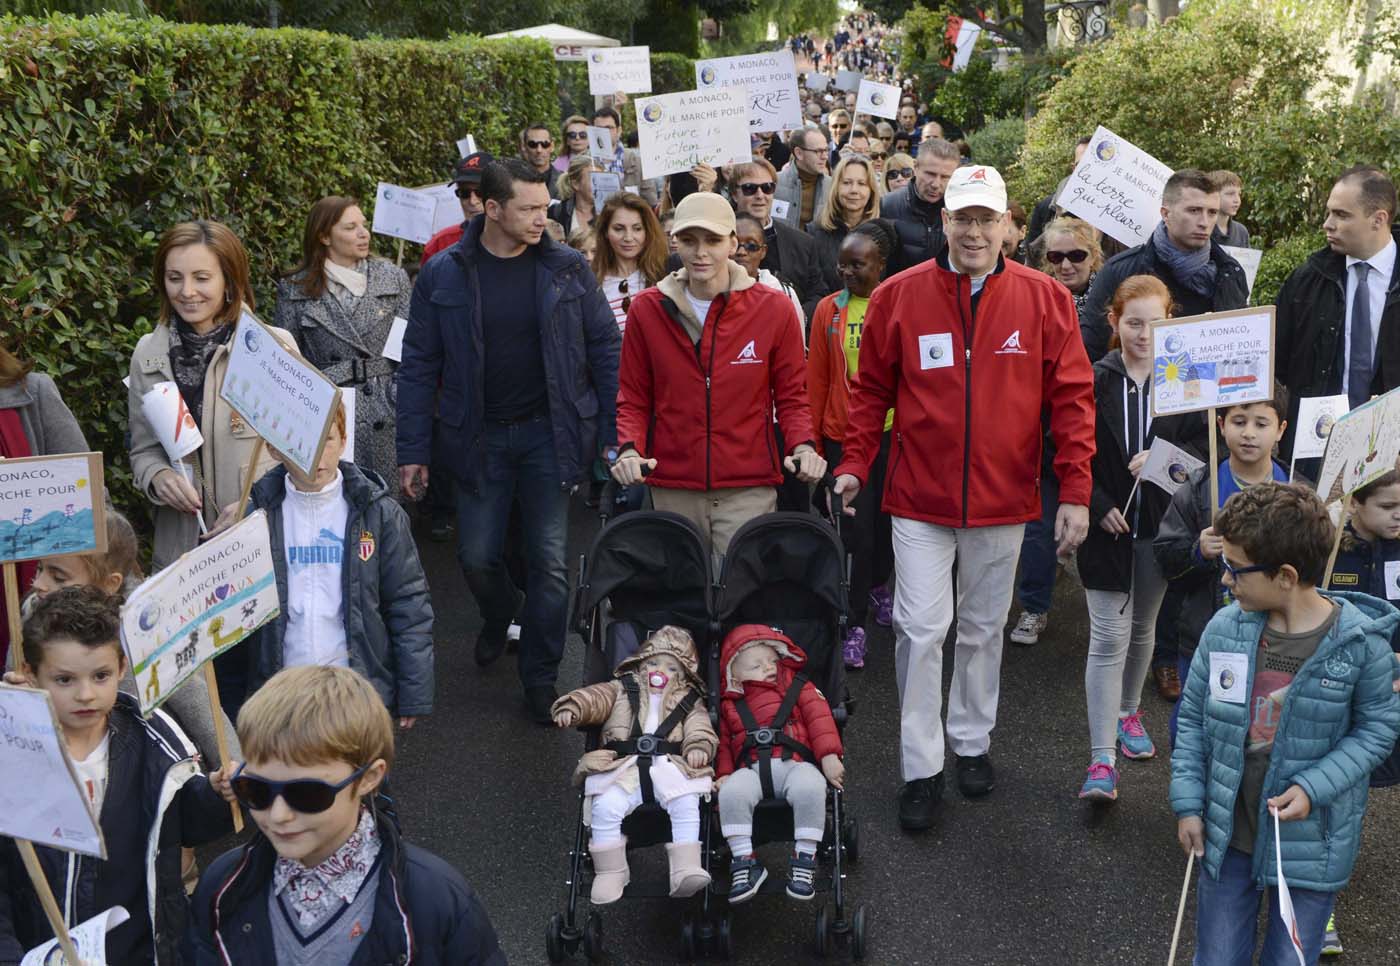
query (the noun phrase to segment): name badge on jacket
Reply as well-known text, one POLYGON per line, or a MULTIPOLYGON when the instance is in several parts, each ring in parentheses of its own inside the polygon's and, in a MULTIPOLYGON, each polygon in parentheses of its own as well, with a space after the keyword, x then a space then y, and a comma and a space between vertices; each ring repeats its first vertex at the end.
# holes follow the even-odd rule
POLYGON ((1229 703, 1246 704, 1247 695, 1248 655, 1236 653, 1211 653, 1210 658, 1209 682, 1212 698, 1229 703))
POLYGON ((952 337, 950 333, 919 335, 919 345, 920 369, 926 370, 953 366, 953 350, 952 337))

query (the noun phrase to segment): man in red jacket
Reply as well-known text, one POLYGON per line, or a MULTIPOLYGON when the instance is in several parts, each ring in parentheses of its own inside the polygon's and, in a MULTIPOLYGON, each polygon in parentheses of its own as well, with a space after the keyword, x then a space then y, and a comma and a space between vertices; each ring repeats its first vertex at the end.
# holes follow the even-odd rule
POLYGON ((1094 432, 1092 377, 1070 292, 1052 278, 1001 258, 1007 200, 1003 178, 990 166, 966 166, 954 172, 945 191, 943 221, 948 243, 938 256, 890 279, 875 290, 868 308, 837 489, 849 508, 877 452, 887 410, 897 413, 882 506, 892 515, 897 584, 894 599, 897 674, 901 701, 901 756, 904 784, 898 814, 905 829, 927 829, 942 793, 945 750, 941 716, 942 646, 955 611, 950 576, 958 561, 957 641, 946 736, 957 761, 959 787, 967 797, 988 794, 996 782, 988 752, 997 709, 1002 642, 1024 523, 1039 516, 1042 409, 1048 414, 1062 496, 1054 530, 1060 555, 1071 553, 1087 534, 1094 432))
POLYGON ((734 209, 719 195, 701 191, 687 196, 676 208, 672 232, 684 267, 632 299, 621 354, 618 401, 618 449, 612 469, 613 479, 625 485, 638 485, 647 466, 654 508, 679 513, 697 523, 718 555, 726 552, 730 538, 743 522, 774 509, 782 462, 773 428, 773 409, 790 452, 785 464, 806 484, 821 480, 827 465, 813 447, 801 330, 791 301, 780 291, 757 284, 744 268, 731 260, 737 246, 734 209))

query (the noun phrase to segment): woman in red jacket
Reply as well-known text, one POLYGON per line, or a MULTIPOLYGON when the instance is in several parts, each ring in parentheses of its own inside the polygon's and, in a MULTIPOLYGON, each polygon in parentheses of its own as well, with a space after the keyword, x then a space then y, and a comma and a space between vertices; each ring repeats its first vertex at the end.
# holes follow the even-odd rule
POLYGON ((643 466, 653 471, 647 479, 655 508, 679 513, 695 522, 718 555, 724 553, 735 530, 749 519, 774 510, 783 461, 804 483, 820 481, 827 465, 814 447, 804 380, 804 352, 793 306, 781 292, 756 284, 744 268, 731 260, 737 246, 733 209, 717 194, 701 192, 688 195, 676 208, 672 232, 684 267, 632 299, 621 354, 613 479, 626 486, 642 482, 643 466), (775 405, 783 439, 793 448, 781 462, 771 418, 775 405))

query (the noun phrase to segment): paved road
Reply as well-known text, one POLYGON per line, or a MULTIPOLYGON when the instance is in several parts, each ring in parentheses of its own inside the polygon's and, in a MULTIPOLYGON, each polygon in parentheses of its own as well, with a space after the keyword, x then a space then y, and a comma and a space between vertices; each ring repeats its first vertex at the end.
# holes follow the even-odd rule
MULTIPOLYGON (((847 731, 849 804, 862 823, 862 859, 848 878, 849 895, 869 908, 869 962, 877 964, 1154 964, 1165 963, 1184 866, 1166 796, 1168 761, 1125 762, 1119 802, 1107 809, 1088 808, 1074 797, 1088 756, 1082 677, 1087 626, 1081 590, 1072 579, 1060 580, 1052 625, 1037 647, 1006 651, 1000 718, 992 750, 1000 785, 988 800, 966 801, 950 786, 937 827, 917 838, 901 833, 895 820, 897 725, 891 633, 876 629, 866 669, 851 678, 858 711, 847 731)), ((474 667, 470 653, 479 619, 449 545, 430 543, 424 530, 419 536, 437 613, 437 712, 404 737, 393 779, 406 834, 459 867, 482 895, 512 964, 543 964, 545 920, 561 906, 577 807, 567 782, 583 745, 580 736, 541 728, 526 721, 511 658, 483 672, 474 667)), ((1338 905, 1349 965, 1400 963, 1400 924, 1394 910, 1400 862, 1400 791, 1374 796, 1356 876, 1338 905)), ((774 895, 736 909, 734 918, 735 961, 753 964, 810 963, 814 907, 774 895)), ((666 899, 622 902, 604 912, 605 936, 612 964, 658 964, 678 961, 679 917, 666 899)), ((597 526, 580 503, 570 529, 575 561, 597 526)), ((561 671, 561 688, 578 686, 581 642, 573 638, 561 671)), ((634 861, 634 877, 659 877, 665 860, 659 849, 634 861)), ((1164 734, 1167 705, 1151 693, 1145 706, 1153 736, 1164 734)), ((1187 962, 1193 938, 1188 924, 1179 962, 1187 962)), ((774 853, 769 869, 786 869, 782 854, 774 853)))

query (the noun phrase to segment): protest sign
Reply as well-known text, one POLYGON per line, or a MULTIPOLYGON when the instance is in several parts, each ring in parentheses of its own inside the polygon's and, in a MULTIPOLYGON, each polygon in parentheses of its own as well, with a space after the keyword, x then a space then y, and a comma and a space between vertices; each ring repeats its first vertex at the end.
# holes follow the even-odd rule
POLYGON ((1270 806, 1269 810, 1273 818, 1275 845, 1275 866, 1279 912, 1287 939, 1287 945, 1297 960, 1298 966, 1309 966, 1308 959, 1303 949, 1297 920, 1289 888, 1283 870, 1279 809, 1275 806, 1270 806))
POLYGON ((142 396, 141 405, 143 414, 156 433, 158 439, 172 463, 176 463, 197 450, 204 442, 202 435, 176 384, 170 380, 157 383, 142 396))
POLYGON ((0 783, 0 835, 105 859, 105 845, 87 793, 69 757, 51 699, 46 691, 0 684, 0 774, 13 779, 0 783))
MULTIPOLYGON (((115 906, 70 929, 71 939, 83 966, 107 966, 106 951, 106 936, 110 931, 128 920, 130 916, 124 907, 115 906)), ((26 953, 19 966, 73 966, 59 948, 59 939, 53 939, 26 953)))
POLYGON ((586 129, 590 156, 595 160, 610 164, 615 158, 611 133, 608 128, 590 125, 586 129))
POLYGON ((424 245, 431 238, 436 202, 434 198, 425 192, 387 183, 379 182, 377 188, 372 223, 372 232, 424 245))
POLYGON ((830 84, 832 79, 827 75, 820 72, 814 69, 805 75, 805 88, 816 91, 825 91, 830 84))
POLYGON ((1337 420, 1349 410, 1349 401, 1346 393, 1332 396, 1300 398, 1296 425, 1293 454, 1293 460, 1320 457, 1324 455, 1328 438, 1337 420))
POLYGON ((1172 169, 1132 144, 1100 125, 1057 201, 1058 205, 1126 245, 1135 246, 1146 242, 1160 220, 1161 196, 1172 169))
POLYGON ((860 84, 857 97, 856 112, 869 114, 893 120, 897 116, 901 89, 897 85, 879 83, 864 78, 860 84))
POLYGON ((701 162, 714 167, 751 160, 751 150, 747 121, 748 111, 747 99, 742 91, 728 88, 708 91, 690 91, 637 99, 638 136, 643 176, 650 179, 687 171, 701 162))
POLYGON ((845 70, 841 70, 836 73, 835 85, 838 90, 849 92, 857 92, 863 77, 859 71, 845 70))
POLYGON ((18 458, 0 461, 0 561, 9 563, 51 556, 100 552, 106 550, 103 463, 99 452, 18 458))
POLYGON ((587 57, 590 93, 596 95, 623 93, 648 93, 652 90, 650 68, 650 55, 648 46, 633 46, 629 47, 595 48, 588 51, 587 57))
POLYGON ((265 441, 306 473, 312 473, 318 463, 341 391, 301 357, 283 346, 270 330, 245 310, 237 323, 220 395, 265 441))
MULTIPOLYGON (((797 89, 797 74, 791 50, 696 61, 697 89, 709 90, 733 87, 743 89, 749 101, 749 129, 751 133, 783 131, 799 129, 803 126, 800 101, 797 89)), ((826 78, 814 73, 808 75, 809 84, 813 76, 821 78, 820 90, 826 87, 826 78)))
POLYGON ((266 514, 261 509, 189 551, 140 586, 128 599, 121 610, 121 635, 143 713, 154 710, 210 659, 233 646, 280 613, 266 514))
POLYGON ((346 413, 346 422, 345 445, 340 459, 347 462, 355 463, 355 436, 356 390, 352 387, 342 387, 341 392, 341 401, 346 413))
POLYGON ((452 183, 427 185, 413 190, 432 198, 434 205, 433 216, 430 229, 432 236, 446 228, 461 224, 466 218, 456 191, 456 185, 452 183))
POLYGON ((469 134, 456 142, 457 149, 461 158, 465 158, 478 151, 473 135, 469 134))
POLYGON ((1165 439, 1158 437, 1152 441, 1148 457, 1140 473, 1140 479, 1153 483, 1171 495, 1189 480, 1190 474, 1205 465, 1203 461, 1165 439))
POLYGON ((408 323, 406 319, 401 316, 394 316, 386 341, 381 353, 383 357, 395 362, 401 362, 403 341, 408 323))
POLYGON ((1274 306, 1264 306, 1152 322, 1154 370, 1151 403, 1153 417, 1267 400, 1273 397, 1274 347, 1274 306))
POLYGON ((614 172, 601 172, 595 171, 590 173, 590 180, 595 214, 601 211, 608 198, 622 190, 621 181, 621 175, 614 172))
POLYGON ((1397 454, 1400 450, 1400 388, 1337 417, 1328 438, 1316 492, 1326 501, 1350 494, 1395 467, 1397 454))
POLYGON ((1222 250, 1236 260, 1244 270, 1248 292, 1252 293, 1262 259, 1262 250, 1249 248, 1221 245, 1222 250))

